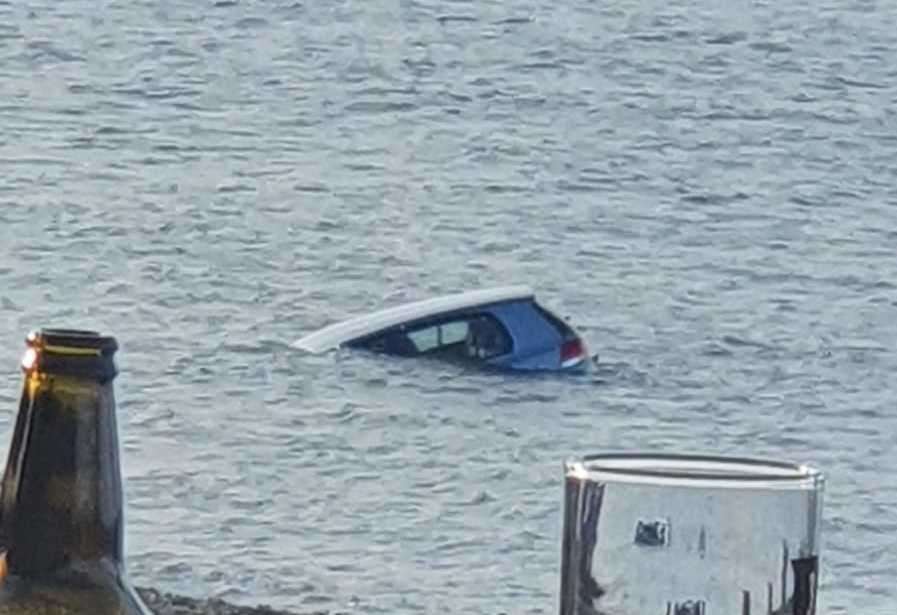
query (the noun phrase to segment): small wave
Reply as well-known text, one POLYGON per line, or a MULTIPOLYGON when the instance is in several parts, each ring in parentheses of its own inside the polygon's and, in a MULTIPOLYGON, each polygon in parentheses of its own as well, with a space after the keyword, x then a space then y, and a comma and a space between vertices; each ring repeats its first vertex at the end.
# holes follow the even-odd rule
POLYGON ((215 190, 219 193, 228 193, 251 192, 255 192, 256 188, 250 185, 241 183, 237 183, 235 184, 226 184, 218 186, 215 190))
POLYGON ((419 108, 415 103, 403 102, 387 102, 365 101, 358 101, 345 106, 344 111, 352 113, 378 114, 387 113, 397 113, 413 111, 419 108))
POLYGON ((504 194, 506 193, 517 194, 526 192, 530 189, 526 186, 518 185, 494 184, 487 184, 484 189, 487 193, 498 194, 504 194))
POLYGON ((841 76, 836 78, 837 82, 847 86, 865 89, 881 90, 890 88, 891 86, 887 84, 856 80, 857 79, 851 79, 841 76))
POLYGON ((514 17, 502 19, 494 22, 493 21, 494 25, 517 25, 528 24, 534 22, 535 18, 531 16, 525 17, 514 17))
POLYGON ((636 34, 629 36, 630 39, 642 42, 648 42, 653 43, 666 42, 670 40, 670 36, 666 34, 636 34))
POLYGON ((267 19, 256 17, 247 17, 237 21, 234 25, 237 29, 251 29, 265 27, 269 25, 269 23, 267 19))
POLYGON ((435 18, 440 24, 444 25, 448 23, 454 22, 465 23, 472 23, 477 21, 476 17, 465 15, 442 15, 435 18))
POLYGON ((705 40, 706 43, 712 45, 730 45, 747 40, 747 34, 743 32, 733 32, 712 37, 705 40))
POLYGON ((735 354, 729 349, 717 343, 712 343, 701 350, 701 354, 705 356, 718 357, 730 357, 735 354))
POLYGON ((734 347, 751 347, 766 350, 773 350, 774 347, 762 342, 733 335, 724 335, 721 342, 734 347))
POLYGON ((792 51, 792 47, 784 43, 765 41, 763 42, 758 42, 749 44, 749 48, 759 51, 763 51, 769 53, 786 53, 792 51))
POLYGON ((479 505, 491 502, 498 499, 487 491, 484 490, 477 492, 469 502, 470 505, 479 505))
POLYGON ((35 40, 27 42, 27 48, 35 52, 32 56, 33 60, 51 59, 66 62, 85 62, 85 57, 67 51, 57 47, 48 41, 35 40))
POLYGON ((292 188, 297 192, 320 193, 325 193, 330 191, 328 187, 324 185, 320 184, 297 184, 292 188))
POLYGON ((24 34, 20 31, 18 27, 12 26, 5 24, 0 24, 0 40, 5 40, 20 39, 24 38, 24 34))

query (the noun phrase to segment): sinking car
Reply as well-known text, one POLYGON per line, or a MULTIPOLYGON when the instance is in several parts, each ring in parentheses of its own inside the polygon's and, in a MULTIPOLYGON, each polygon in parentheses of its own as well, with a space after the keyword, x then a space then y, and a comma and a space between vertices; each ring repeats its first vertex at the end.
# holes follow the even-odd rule
POLYGON ((427 357, 515 370, 570 370, 586 366, 587 350, 582 339, 568 324, 537 302, 533 290, 526 286, 509 286, 471 291, 400 305, 330 325, 294 342, 294 347, 313 353, 319 353, 342 347, 353 348, 402 357, 427 357))

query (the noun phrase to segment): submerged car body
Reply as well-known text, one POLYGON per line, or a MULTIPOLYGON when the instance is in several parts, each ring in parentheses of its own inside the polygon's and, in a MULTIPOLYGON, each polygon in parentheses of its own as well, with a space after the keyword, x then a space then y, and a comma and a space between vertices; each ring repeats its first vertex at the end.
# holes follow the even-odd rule
POLYGON ((466 292, 397 306, 331 325, 296 341, 293 346, 315 354, 339 347, 358 348, 385 354, 407 357, 428 357, 516 370, 566 370, 584 366, 587 355, 585 344, 569 325, 536 302, 534 292, 527 286, 509 286, 466 292))

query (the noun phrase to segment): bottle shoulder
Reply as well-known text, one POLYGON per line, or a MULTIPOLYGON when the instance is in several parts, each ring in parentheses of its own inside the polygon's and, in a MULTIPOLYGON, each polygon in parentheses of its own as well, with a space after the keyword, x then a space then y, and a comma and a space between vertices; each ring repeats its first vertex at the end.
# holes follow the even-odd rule
POLYGON ((82 576, 71 578, 25 579, 10 574, 0 586, 0 615, 152 615, 133 589, 121 579, 114 578, 100 579, 89 579, 82 576))

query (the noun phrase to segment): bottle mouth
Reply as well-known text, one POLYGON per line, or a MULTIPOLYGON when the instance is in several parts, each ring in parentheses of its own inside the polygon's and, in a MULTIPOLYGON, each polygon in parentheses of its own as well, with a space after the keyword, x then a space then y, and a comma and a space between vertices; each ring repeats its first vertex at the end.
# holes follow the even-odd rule
POLYGON ((117 340, 111 336, 105 336, 95 331, 59 328, 42 328, 29 333, 25 340, 27 348, 22 361, 22 368, 27 373, 36 371, 41 372, 93 378, 103 381, 112 379, 117 373, 113 357, 118 348, 117 340))
POLYGON ((30 332, 25 340, 28 346, 48 352, 59 354, 78 354, 78 350, 91 350, 98 351, 102 354, 113 354, 118 348, 115 338, 110 336, 104 336, 95 331, 85 330, 54 328, 45 328, 30 332))

